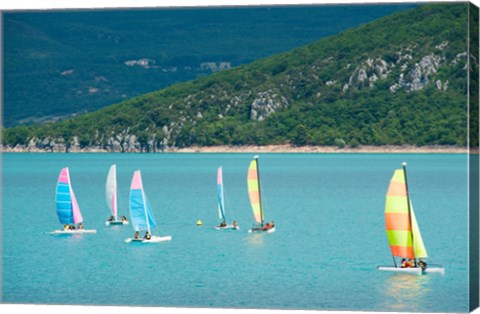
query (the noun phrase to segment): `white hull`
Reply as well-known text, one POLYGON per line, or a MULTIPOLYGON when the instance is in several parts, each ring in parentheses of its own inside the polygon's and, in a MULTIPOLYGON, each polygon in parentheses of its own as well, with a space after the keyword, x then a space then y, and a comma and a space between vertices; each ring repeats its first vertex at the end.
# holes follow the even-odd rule
POLYGON ((53 232, 49 232, 49 234, 85 234, 94 234, 98 231, 94 230, 80 229, 77 229, 73 230, 54 230, 53 232))
POLYGON ((161 237, 157 236, 151 236, 151 239, 137 238, 139 239, 132 238, 128 238, 124 241, 127 243, 157 243, 162 242, 171 241, 172 237, 170 236, 165 236, 161 237))
POLYGON ((273 227, 273 228, 266 230, 250 229, 247 231, 250 233, 259 233, 264 232, 271 233, 275 232, 276 228, 277 227, 273 227))
POLYGON ((445 273, 445 269, 441 267, 428 267, 424 270, 423 271, 421 267, 406 268, 387 266, 379 266, 376 268, 380 271, 387 271, 392 272, 407 273, 419 275, 427 273, 439 273, 443 274, 445 273))
POLYGON ((127 221, 115 220, 117 221, 106 221, 105 224, 106 226, 113 225, 129 225, 129 222, 127 221))
POLYGON ((217 230, 230 229, 236 230, 240 230, 239 226, 228 225, 224 227, 215 226, 216 231, 217 230))

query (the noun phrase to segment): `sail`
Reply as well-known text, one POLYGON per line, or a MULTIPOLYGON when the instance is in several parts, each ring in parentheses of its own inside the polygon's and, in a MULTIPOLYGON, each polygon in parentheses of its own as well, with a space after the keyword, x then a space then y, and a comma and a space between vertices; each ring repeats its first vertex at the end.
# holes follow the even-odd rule
POLYGON ((264 218, 263 216, 263 212, 261 208, 260 188, 257 168, 258 166, 257 161, 259 160, 255 159, 251 161, 248 171, 247 184, 248 182, 248 191, 251 205, 255 221, 258 223, 263 223, 264 218))
POLYGON ((131 184, 130 195, 130 204, 129 204, 131 219, 133 226, 136 231, 145 230, 149 230, 157 226, 155 220, 153 216, 149 202, 144 192, 141 177, 140 171, 138 170, 134 172, 131 184))
POLYGON ((412 205, 411 204, 410 208, 412 223, 412 229, 414 241, 414 254, 415 258, 424 258, 428 257, 427 251, 426 251, 420 231, 417 222, 412 205))
POLYGON ((59 175, 57 183, 55 201, 56 199, 56 209, 58 218, 61 224, 73 224, 82 222, 83 220, 81 213, 72 188, 71 186, 68 167, 62 169, 59 175))
POLYGON ((407 192, 404 169, 396 169, 392 178, 386 197, 385 213, 386 229, 387 236, 393 256, 413 259, 427 256, 413 210, 411 206, 409 211, 407 192), (412 231, 413 224, 413 233, 412 231))
POLYGON ((218 198, 218 208, 219 218, 225 221, 225 214, 224 199, 223 184, 222 171, 222 167, 219 167, 217 171, 217 178, 218 198))
POLYGON ((109 208, 115 218, 116 221, 117 219, 117 197, 116 176, 116 166, 115 164, 110 167, 107 177, 106 186, 106 201, 109 208))

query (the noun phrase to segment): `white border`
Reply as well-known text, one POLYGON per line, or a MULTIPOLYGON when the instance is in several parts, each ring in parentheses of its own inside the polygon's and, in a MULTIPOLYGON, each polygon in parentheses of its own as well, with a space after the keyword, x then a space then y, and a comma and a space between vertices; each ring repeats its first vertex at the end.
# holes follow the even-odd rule
MULTIPOLYGON (((155 0, 73 0, 66 1, 52 0, 37 1, 25 0, 0 1, 0 11, 9 10, 35 10, 58 9, 120 8, 161 7, 204 6, 268 5, 313 4, 356 4, 379 3, 407 3, 430 2, 452 2, 452 0, 436 0, 432 1, 420 0, 310 0, 207 0, 181 0, 162 2, 155 0)), ((347 311, 283 310, 230 309, 206 308, 199 309, 193 308, 136 307, 126 306, 119 307, 113 306, 91 306, 41 305, 22 305, 0 304, 1 313, 13 313, 22 311, 26 313, 71 314, 84 313, 90 311, 94 312, 118 314, 133 313, 143 314, 162 313, 171 314, 188 313, 205 314, 209 313, 234 314, 295 314, 318 313, 330 314, 363 313, 358 311, 352 312, 347 311)), ((471 0, 475 5, 480 7, 480 0, 471 0)), ((380 314, 388 312, 372 312, 380 314)), ((474 313, 480 313, 479 308, 474 313)), ((453 0, 457 2, 466 2, 464 1, 453 0)))

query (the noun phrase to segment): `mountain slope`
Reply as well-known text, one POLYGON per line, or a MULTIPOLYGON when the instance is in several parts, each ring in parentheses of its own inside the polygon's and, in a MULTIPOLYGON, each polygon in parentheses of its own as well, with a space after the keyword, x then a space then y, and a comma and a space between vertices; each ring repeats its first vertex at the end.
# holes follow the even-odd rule
POLYGON ((392 13, 415 6, 411 4, 370 6, 322 6, 207 8, 112 10, 5 12, 3 21, 4 55, 4 123, 7 127, 64 118, 74 114, 93 111, 138 95, 157 90, 176 83, 207 75, 219 64, 236 66, 263 57, 282 52, 392 13))
MULTIPOLYGON (((4 133, 4 143, 9 146, 22 145, 50 150, 76 150, 87 147, 119 151, 156 151, 168 146, 213 145, 279 144, 283 143, 344 146, 397 144, 466 146, 467 126, 467 3, 427 5, 393 15, 297 49, 189 82, 180 84, 65 121, 48 125, 7 129, 4 133)), ((472 66, 478 70, 477 58, 472 58, 472 66)))

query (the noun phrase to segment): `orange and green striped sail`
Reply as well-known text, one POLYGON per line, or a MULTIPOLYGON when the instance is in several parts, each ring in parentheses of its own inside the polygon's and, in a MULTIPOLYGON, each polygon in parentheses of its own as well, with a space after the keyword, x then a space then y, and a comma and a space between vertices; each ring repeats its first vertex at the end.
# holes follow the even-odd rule
POLYGON ((410 258, 410 259, 427 257, 427 253, 422 239, 411 203, 409 204, 409 198, 407 194, 407 188, 404 169, 396 169, 392 178, 386 197, 385 213, 386 229, 388 239, 392 253, 395 257, 410 258))
POLYGON ((263 214, 261 202, 260 187, 259 179, 258 174, 258 157, 252 160, 249 167, 248 172, 247 180, 248 188, 248 192, 253 213, 255 221, 260 224, 262 224, 264 219, 263 214))

